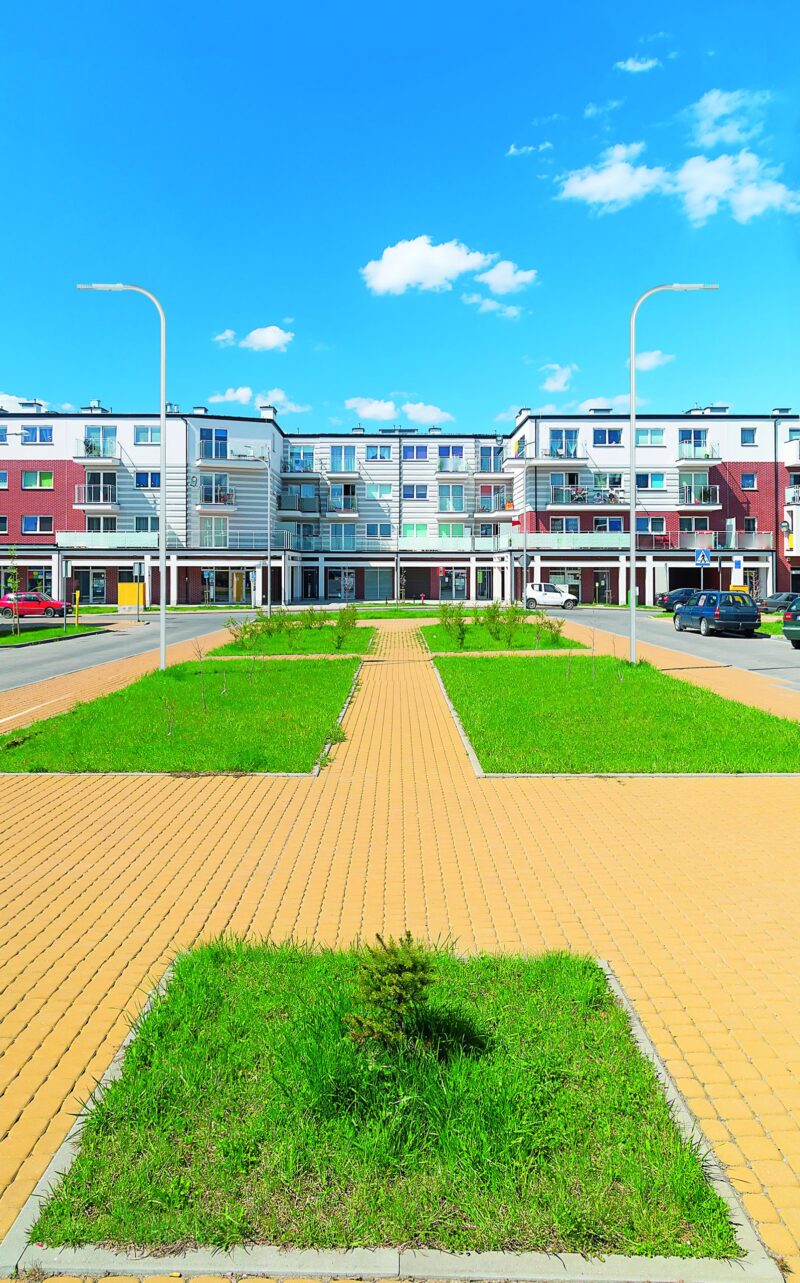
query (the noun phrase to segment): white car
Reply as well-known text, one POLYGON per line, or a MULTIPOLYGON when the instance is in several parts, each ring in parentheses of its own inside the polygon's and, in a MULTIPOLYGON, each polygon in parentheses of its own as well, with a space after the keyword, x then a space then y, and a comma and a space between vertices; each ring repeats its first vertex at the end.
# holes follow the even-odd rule
POLYGON ((578 603, 577 597, 569 592, 565 586, 549 583, 530 583, 526 586, 524 603, 526 607, 553 608, 573 609, 578 603))

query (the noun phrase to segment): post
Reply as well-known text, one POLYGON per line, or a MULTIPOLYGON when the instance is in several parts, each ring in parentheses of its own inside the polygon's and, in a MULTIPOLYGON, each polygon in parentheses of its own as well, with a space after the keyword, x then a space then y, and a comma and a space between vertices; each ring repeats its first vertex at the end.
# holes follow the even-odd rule
MULTIPOLYGON (((267 449, 268 481, 267 514, 267 615, 271 618, 272 610, 272 519, 271 515, 272 503, 272 469, 271 465, 272 439, 270 434, 267 449)), ((257 606, 261 606, 260 600, 257 606)))

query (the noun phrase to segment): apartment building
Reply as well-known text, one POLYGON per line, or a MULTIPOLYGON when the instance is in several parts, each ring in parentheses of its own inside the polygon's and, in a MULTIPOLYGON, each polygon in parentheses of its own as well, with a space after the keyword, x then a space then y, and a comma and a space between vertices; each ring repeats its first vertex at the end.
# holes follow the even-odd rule
MULTIPOLYGON (((145 601, 158 601, 158 527, 161 486, 167 489, 168 599, 172 604, 282 602, 405 599, 506 600, 521 596, 523 580, 567 583, 583 601, 624 602, 629 590, 629 426, 627 418, 600 410, 579 416, 539 416, 523 408, 507 433, 462 433, 396 428, 320 434, 286 432, 269 405, 256 417, 212 416, 205 407, 168 407, 166 475, 161 477, 159 418, 152 414, 115 414, 95 400, 78 412, 54 414, 38 402, 25 403, 20 413, 0 414, 0 584, 15 564, 23 586, 80 596, 85 604, 116 604, 121 583, 143 582, 145 601)), ((785 408, 747 417, 713 406, 680 414, 639 416, 636 429, 637 591, 642 602, 668 587, 745 581, 756 594, 800 585, 800 419, 785 408), (708 550, 710 566, 697 566, 697 550, 708 550)))

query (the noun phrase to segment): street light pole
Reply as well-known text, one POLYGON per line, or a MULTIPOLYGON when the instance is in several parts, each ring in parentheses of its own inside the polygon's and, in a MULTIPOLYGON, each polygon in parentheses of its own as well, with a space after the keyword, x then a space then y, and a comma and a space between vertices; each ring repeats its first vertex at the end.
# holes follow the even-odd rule
POLYGON ((78 289, 84 290, 136 292, 148 298, 157 309, 160 320, 160 488, 159 511, 159 579, 160 601, 159 632, 160 670, 166 669, 166 527, 167 523, 166 486, 167 455, 166 448, 166 320, 164 310, 155 295, 142 287, 123 283, 101 284, 77 284, 78 289))
POLYGON ((717 284, 662 284, 645 291, 636 301, 630 315, 630 350, 629 363, 630 385, 629 426, 630 437, 629 444, 629 533, 630 541, 629 564, 629 599, 630 621, 629 663, 636 664, 636 539, 636 471, 636 321, 639 308, 646 299, 660 291, 680 292, 719 289, 717 284))

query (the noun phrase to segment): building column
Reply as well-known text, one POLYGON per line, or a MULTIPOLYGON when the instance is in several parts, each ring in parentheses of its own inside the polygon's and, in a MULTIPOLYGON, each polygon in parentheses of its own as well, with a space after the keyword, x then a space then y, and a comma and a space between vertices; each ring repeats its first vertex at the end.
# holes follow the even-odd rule
POLYGON ((325 598, 325 565, 323 557, 318 557, 318 595, 320 599, 325 598))
POLYGON ((492 596, 494 601, 501 601, 501 586, 502 562, 500 558, 495 558, 493 565, 492 596))
POLYGON ((531 580, 530 574, 528 582, 541 582, 541 557, 538 555, 534 555, 531 560, 532 572, 533 572, 531 580))
POLYGON ((263 602, 264 590, 264 562, 259 562, 254 568, 254 572, 252 592, 252 604, 254 609, 259 608, 263 602))
POLYGON ((470 567, 469 571, 470 577, 470 583, 468 593, 468 599, 477 602, 477 561, 474 555, 470 557, 470 567))
POLYGON ((178 603, 178 561, 177 554, 172 554, 169 559, 170 595, 170 605, 175 607, 178 603))
POLYGON ((149 554, 145 554, 143 560, 144 598, 144 603, 146 608, 150 606, 152 601, 152 560, 149 554))
MULTIPOLYGON (((284 607, 289 604, 290 596, 290 574, 287 554, 284 552, 281 558, 280 568, 281 572, 281 593, 282 603, 284 607)), ((270 574, 272 567, 270 564, 270 574)))
POLYGON ((620 555, 619 560, 618 589, 619 596, 618 599, 620 605, 624 605, 626 601, 627 558, 620 555))
POLYGON ((513 552, 509 552, 507 560, 507 573, 508 577, 506 589, 506 601, 511 604, 515 599, 514 570, 514 559, 513 552))
POLYGON ((654 558, 651 556, 646 556, 645 561, 645 604, 648 606, 654 606, 654 558))

